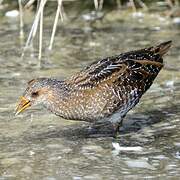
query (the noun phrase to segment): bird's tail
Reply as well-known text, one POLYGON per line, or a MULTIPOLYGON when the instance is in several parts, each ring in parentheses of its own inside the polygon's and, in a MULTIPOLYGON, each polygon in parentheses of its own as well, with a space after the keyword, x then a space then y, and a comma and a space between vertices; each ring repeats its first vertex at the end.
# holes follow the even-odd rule
POLYGON ((160 56, 161 57, 167 53, 172 44, 172 41, 166 41, 168 42, 164 42, 152 48, 152 52, 153 50, 155 54, 159 54, 160 56))

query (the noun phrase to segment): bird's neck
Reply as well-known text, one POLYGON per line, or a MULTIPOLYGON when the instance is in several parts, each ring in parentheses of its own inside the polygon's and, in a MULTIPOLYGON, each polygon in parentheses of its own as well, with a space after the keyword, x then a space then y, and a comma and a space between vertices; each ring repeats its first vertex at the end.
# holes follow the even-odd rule
POLYGON ((62 81, 60 82, 54 86, 51 86, 47 95, 46 100, 43 104, 45 107, 46 108, 55 114, 62 117, 67 118, 68 118, 68 113, 66 112, 66 108, 67 100, 70 94, 70 92, 69 87, 65 84, 66 83, 62 81))

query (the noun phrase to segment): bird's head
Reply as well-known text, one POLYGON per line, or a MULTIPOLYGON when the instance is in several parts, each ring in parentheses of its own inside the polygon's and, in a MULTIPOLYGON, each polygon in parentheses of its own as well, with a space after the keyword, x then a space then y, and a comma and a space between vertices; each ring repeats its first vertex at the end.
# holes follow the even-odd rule
POLYGON ((23 95, 23 96, 20 97, 20 100, 15 111, 16 115, 20 113, 29 107, 35 105, 43 103, 47 101, 50 97, 52 93, 52 88, 53 80, 45 78, 40 78, 36 79, 32 79, 32 80, 28 82, 28 86, 25 91, 23 95))

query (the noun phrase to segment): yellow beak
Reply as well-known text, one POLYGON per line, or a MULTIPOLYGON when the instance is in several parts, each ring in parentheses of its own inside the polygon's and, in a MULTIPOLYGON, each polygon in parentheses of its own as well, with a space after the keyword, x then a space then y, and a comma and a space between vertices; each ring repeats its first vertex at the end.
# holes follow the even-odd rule
POLYGON ((15 111, 15 115, 17 115, 26 109, 30 106, 31 106, 31 105, 30 101, 23 96, 22 97, 21 95, 20 100, 17 106, 15 111))

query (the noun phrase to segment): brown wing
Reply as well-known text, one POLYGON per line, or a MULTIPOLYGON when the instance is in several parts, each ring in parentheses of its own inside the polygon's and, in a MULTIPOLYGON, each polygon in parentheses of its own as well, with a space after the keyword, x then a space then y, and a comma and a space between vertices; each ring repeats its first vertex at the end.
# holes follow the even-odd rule
POLYGON ((153 77, 153 80, 154 79, 162 67, 163 65, 163 61, 162 56, 166 53, 170 46, 171 42, 169 41, 170 42, 163 43, 158 46, 139 50, 121 54, 117 56, 109 57, 96 62, 95 62, 80 72, 76 74, 68 80, 66 82, 71 85, 75 88, 80 89, 84 89, 93 88, 100 84, 102 82, 107 81, 111 81, 113 82, 121 78, 121 80, 125 78, 134 81, 141 81, 147 78, 148 77, 153 77))
POLYGON ((87 67, 87 68, 76 74, 71 78, 67 81, 71 84, 73 84, 73 86, 80 89, 84 89, 91 88, 95 87, 102 82, 113 78, 127 69, 126 65, 122 62, 119 61, 121 60, 117 57, 110 57, 94 63, 87 67))

